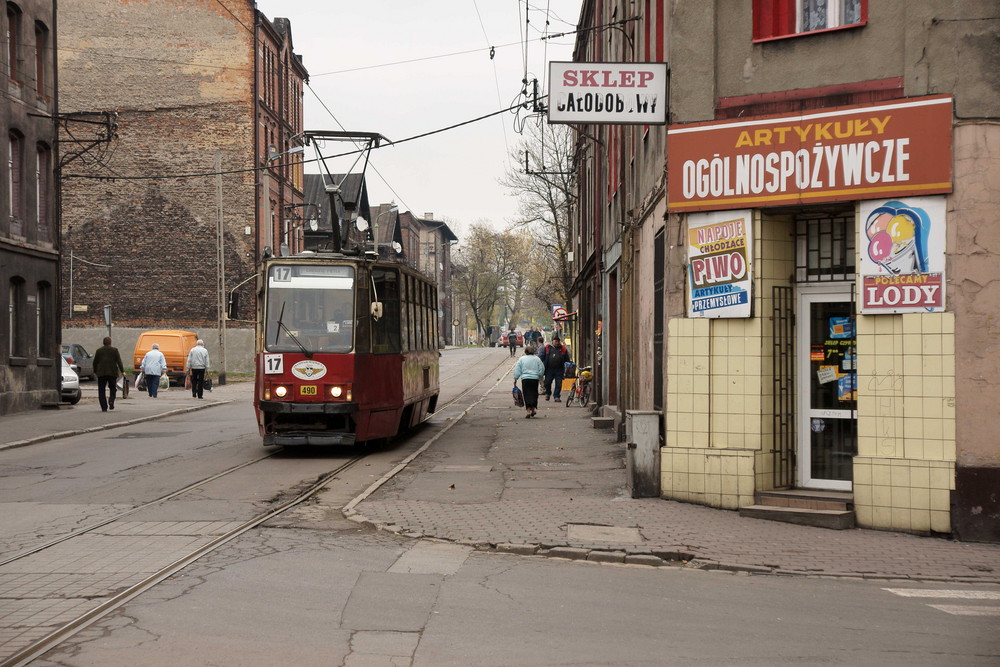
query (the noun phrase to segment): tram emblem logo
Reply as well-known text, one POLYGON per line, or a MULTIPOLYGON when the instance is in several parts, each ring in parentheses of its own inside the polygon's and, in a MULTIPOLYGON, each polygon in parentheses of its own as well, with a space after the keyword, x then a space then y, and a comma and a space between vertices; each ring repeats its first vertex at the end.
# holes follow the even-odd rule
POLYGON ((294 376, 300 379, 307 380, 316 380, 321 378, 326 374, 327 370, 326 366, 320 362, 313 360, 302 360, 293 365, 291 371, 294 376))

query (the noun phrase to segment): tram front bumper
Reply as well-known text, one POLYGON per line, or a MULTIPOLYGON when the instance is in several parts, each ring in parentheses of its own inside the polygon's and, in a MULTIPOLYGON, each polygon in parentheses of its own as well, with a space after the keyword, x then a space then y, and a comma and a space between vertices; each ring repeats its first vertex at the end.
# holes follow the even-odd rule
POLYGON ((313 445, 320 446, 354 445, 357 441, 351 416, 357 412, 357 403, 297 403, 261 400, 258 407, 265 417, 266 432, 263 436, 264 445, 291 446, 313 445))
POLYGON ((268 446, 327 446, 354 445, 357 437, 352 433, 292 432, 282 432, 284 433, 271 434, 263 436, 263 445, 268 446))
POLYGON ((297 403, 261 400, 258 408, 263 412, 281 414, 296 414, 307 415, 330 414, 352 414, 356 412, 358 406, 355 402, 335 403, 297 403))

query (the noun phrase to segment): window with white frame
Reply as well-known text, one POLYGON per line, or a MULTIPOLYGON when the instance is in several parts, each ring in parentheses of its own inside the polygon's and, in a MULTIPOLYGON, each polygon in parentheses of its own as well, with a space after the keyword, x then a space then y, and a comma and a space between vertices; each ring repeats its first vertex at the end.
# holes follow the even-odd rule
POLYGON ((861 26, 867 22, 867 0, 753 0, 753 37, 756 42, 815 32, 861 26))

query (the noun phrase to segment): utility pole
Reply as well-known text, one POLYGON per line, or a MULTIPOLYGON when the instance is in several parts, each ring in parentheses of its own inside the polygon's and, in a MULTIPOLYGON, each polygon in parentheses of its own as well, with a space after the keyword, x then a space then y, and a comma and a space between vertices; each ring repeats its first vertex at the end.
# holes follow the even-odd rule
POLYGON ((219 386, 226 384, 226 308, 224 244, 222 172, 221 151, 217 150, 215 154, 216 187, 217 247, 217 302, 218 324, 218 336, 221 361, 218 378, 219 386))

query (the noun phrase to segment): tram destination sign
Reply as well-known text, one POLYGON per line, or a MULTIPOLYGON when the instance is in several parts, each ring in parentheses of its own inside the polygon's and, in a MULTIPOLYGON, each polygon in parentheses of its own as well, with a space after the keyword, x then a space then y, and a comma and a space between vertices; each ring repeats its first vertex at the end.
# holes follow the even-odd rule
POLYGON ((667 103, 667 63, 595 63, 551 62, 549 68, 548 122, 553 123, 604 123, 653 125, 666 123, 667 103))
POLYGON ((671 126, 668 131, 669 210, 676 212, 819 203, 947 193, 952 190, 952 97, 932 96, 858 107, 844 107, 818 110, 790 116, 753 118, 671 126))

